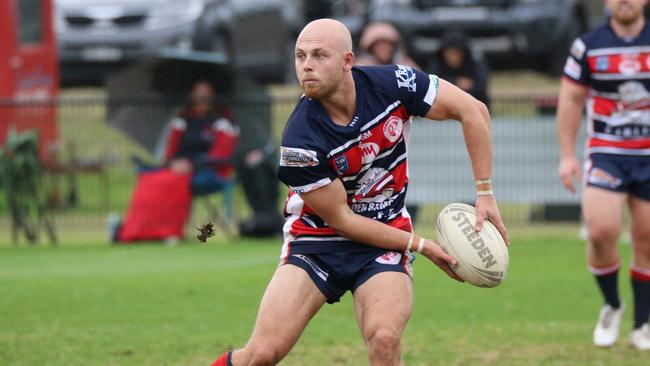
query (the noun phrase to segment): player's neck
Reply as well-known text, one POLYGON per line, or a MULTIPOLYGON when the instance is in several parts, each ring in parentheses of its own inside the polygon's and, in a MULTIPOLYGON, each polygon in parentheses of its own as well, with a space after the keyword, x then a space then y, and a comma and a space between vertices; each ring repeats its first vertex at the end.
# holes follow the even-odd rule
POLYGON ((356 112, 356 90, 353 78, 351 76, 345 79, 338 91, 329 97, 321 100, 320 102, 332 121, 337 125, 346 126, 352 121, 356 112))
POLYGON ((628 24, 624 24, 619 22, 612 18, 610 18, 610 24, 616 35, 620 38, 635 38, 639 36, 643 29, 645 25, 645 17, 640 17, 633 22, 628 24))

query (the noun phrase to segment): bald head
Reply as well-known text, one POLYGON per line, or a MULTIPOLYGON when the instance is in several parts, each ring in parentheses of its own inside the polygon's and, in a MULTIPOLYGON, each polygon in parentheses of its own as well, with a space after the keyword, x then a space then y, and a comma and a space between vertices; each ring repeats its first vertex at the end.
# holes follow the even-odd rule
POLYGON ((305 26, 298 37, 297 43, 315 41, 319 41, 343 53, 352 52, 352 38, 350 32, 344 24, 339 21, 332 19, 324 18, 312 21, 305 26))

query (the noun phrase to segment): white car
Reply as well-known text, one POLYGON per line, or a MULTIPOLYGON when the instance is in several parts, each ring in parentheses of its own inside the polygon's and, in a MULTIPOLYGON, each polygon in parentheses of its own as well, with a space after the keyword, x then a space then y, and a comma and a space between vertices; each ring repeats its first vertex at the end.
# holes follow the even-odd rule
POLYGON ((55 26, 59 47, 59 56, 63 81, 86 78, 90 76, 103 76, 105 72, 118 66, 144 57, 154 55, 162 48, 169 47, 185 50, 199 48, 222 51, 215 35, 219 27, 227 18, 226 0, 89 0, 55 0, 55 26), (210 44, 205 44, 207 39, 212 40, 210 44))

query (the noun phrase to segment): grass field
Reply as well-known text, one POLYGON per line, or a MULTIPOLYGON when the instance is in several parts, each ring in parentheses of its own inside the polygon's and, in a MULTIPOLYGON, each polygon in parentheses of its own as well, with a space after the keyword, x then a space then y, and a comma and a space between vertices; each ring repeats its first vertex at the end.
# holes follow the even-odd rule
MULTIPOLYGON (((172 247, 153 245, 110 247, 106 245, 84 243, 82 238, 56 248, 48 246, 18 247, 0 246, 0 365, 207 365, 225 349, 242 345, 251 331, 260 297, 276 265, 279 253, 279 240, 227 242, 213 239, 203 246, 195 243, 172 247)), ((630 324, 628 313, 619 344, 611 349, 596 349, 590 344, 591 330, 599 305, 593 280, 585 269, 583 244, 576 238, 574 230, 538 230, 513 232, 510 273, 505 283, 496 289, 480 289, 452 282, 421 258, 416 261, 415 302, 412 317, 404 337, 403 353, 407 365, 648 365, 648 355, 635 352, 625 343, 630 324)), ((293 351, 281 365, 367 365, 364 346, 353 315, 351 297, 347 295, 340 304, 325 306, 312 322, 293 351)), ((622 277, 623 299, 630 305, 629 281, 622 277)), ((622 246, 625 263, 629 258, 629 246, 622 246)))

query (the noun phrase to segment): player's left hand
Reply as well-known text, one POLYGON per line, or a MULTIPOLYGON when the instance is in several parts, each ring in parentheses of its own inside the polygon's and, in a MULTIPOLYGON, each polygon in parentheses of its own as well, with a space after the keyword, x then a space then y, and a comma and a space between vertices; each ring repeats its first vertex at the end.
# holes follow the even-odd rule
POLYGON ((482 231, 485 219, 488 219, 498 229, 507 245, 509 245, 509 236, 506 228, 502 220, 494 195, 480 195, 477 199, 475 207, 476 207, 477 219, 475 226, 476 231, 482 231))

